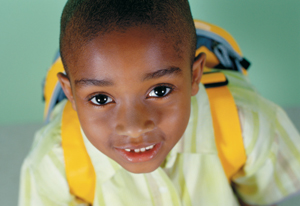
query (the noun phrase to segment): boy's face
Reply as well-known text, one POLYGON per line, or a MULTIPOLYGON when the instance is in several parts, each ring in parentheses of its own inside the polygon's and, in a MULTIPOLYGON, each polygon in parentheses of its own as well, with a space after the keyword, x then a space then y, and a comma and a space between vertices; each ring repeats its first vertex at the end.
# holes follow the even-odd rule
POLYGON ((92 144, 103 153, 117 162, 128 171, 135 173, 144 173, 153 171, 161 165, 169 152, 182 136, 186 128, 190 114, 190 102, 191 96, 197 93, 205 58, 203 54, 195 61, 191 75, 190 51, 189 46, 180 48, 181 52, 174 47, 174 43, 155 30, 145 26, 131 28, 122 33, 115 31, 96 38, 90 42, 79 52, 73 52, 73 59, 67 59, 70 81, 62 74, 58 75, 64 91, 78 114, 82 129, 92 144))

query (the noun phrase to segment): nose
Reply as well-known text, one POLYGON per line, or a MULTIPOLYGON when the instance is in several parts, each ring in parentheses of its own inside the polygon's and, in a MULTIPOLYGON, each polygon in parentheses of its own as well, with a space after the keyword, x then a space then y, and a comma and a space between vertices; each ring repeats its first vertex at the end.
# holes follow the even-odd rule
POLYGON ((117 134, 119 135, 123 135, 135 138, 142 136, 145 133, 150 131, 154 129, 155 125, 153 121, 151 119, 150 113, 147 108, 146 105, 142 105, 142 103, 138 104, 131 104, 127 106, 122 106, 118 111, 116 129, 117 134))

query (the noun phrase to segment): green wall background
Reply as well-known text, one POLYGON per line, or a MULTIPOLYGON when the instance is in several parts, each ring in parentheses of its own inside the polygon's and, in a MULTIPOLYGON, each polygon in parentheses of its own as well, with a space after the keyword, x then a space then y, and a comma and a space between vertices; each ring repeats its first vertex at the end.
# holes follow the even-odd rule
MULTIPOLYGON (((244 54, 252 63, 249 74, 249 78, 263 96, 284 107, 300 107, 300 101, 300 63, 299 59, 300 49, 300 1, 284 0, 253 0, 249 1, 239 0, 190 0, 192 11, 194 17, 217 25, 225 29, 232 34, 239 44, 244 54)), ((44 76, 53 59, 54 55, 58 48, 59 23, 60 15, 66 0, 16 0, 12 1, 0 0, 0 120, 0 124, 20 124, 42 122, 43 110, 41 83, 44 76)))

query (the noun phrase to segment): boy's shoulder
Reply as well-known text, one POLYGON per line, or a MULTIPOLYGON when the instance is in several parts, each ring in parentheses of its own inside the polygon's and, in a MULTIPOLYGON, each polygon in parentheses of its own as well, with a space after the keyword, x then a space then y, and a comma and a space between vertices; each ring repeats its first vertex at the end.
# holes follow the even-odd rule
POLYGON ((31 150, 23 163, 21 172, 20 195, 20 201, 31 201, 30 205, 54 205, 70 203, 73 199, 69 192, 69 186, 66 177, 63 149, 61 143, 61 124, 62 112, 66 101, 63 101, 56 106, 52 113, 52 117, 50 122, 38 131, 36 132, 31 150))
POLYGON ((57 166, 61 165, 61 168, 64 168, 64 164, 63 151, 61 143, 61 121, 63 109, 67 100, 64 100, 57 105, 53 111, 51 115, 51 121, 39 130, 36 132, 32 146, 30 151, 26 159, 33 167, 38 167, 43 161, 47 161, 47 157, 57 162, 57 166))
POLYGON ((228 86, 235 101, 236 106, 238 110, 243 140, 244 147, 247 159, 244 165, 240 170, 233 178, 233 184, 237 193, 247 203, 255 205, 268 205, 273 204, 283 199, 289 195, 299 191, 299 186, 300 176, 298 175, 300 167, 299 159, 300 153, 300 136, 298 132, 283 109, 279 106, 261 96, 250 83, 246 76, 238 73, 224 71, 229 82, 228 86), (268 174, 268 178, 266 180, 266 174, 268 174), (290 184, 292 182, 295 184, 290 184))
POLYGON ((255 113, 258 113, 263 114, 271 118, 275 118, 276 113, 279 108, 280 111, 280 107, 274 103, 262 97, 252 84, 250 82, 248 76, 245 75, 241 73, 230 71, 225 71, 222 71, 226 76, 229 82, 228 87, 235 101, 235 103, 237 107, 240 111, 242 110, 246 110, 251 111, 255 113))

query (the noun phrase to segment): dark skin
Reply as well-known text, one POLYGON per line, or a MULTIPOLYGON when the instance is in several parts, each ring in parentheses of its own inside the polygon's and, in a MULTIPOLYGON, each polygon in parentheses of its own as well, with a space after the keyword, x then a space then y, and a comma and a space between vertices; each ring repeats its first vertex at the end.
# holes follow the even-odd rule
POLYGON ((131 28, 122 33, 115 31, 96 38, 84 47, 80 53, 75 51, 73 55, 77 57, 76 64, 66 58, 66 62, 69 69, 69 78, 63 74, 58 74, 63 90, 77 112, 82 128, 90 142, 100 151, 117 162, 128 171, 135 173, 143 173, 150 172, 158 168, 165 159, 167 155, 183 135, 189 120, 190 112, 191 96, 197 94, 205 60, 205 55, 201 53, 191 67, 190 48, 180 48, 182 52, 174 51, 173 42, 168 40, 157 31, 148 26, 131 28), (153 157, 140 161, 130 161, 123 156, 120 150, 146 147, 154 144, 161 146, 153 157), (103 102, 96 102, 102 98, 103 102))
MULTIPOLYGON (((72 56, 77 58, 76 62, 66 57, 66 63, 69 69, 68 76, 59 72, 58 77, 64 91, 78 115, 82 129, 91 143, 100 151, 117 162, 128 171, 135 173, 146 173, 157 169, 165 159, 167 155, 179 140, 185 131, 190 115, 191 96, 196 95, 199 89, 199 85, 205 62, 205 54, 199 54, 191 66, 191 56, 189 47, 183 47, 175 51, 173 46, 173 42, 167 39, 156 30, 146 26, 147 27, 133 27, 122 33, 115 31, 96 38, 89 43, 80 51, 74 51, 72 56), (135 162, 130 161, 122 156, 120 149, 144 147, 154 144, 161 145, 156 154, 149 159, 135 162)), ((240 200, 240 205, 247 205, 240 200)))

